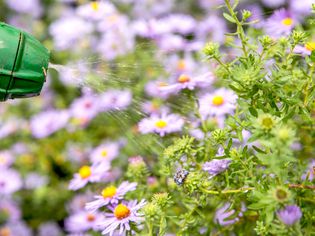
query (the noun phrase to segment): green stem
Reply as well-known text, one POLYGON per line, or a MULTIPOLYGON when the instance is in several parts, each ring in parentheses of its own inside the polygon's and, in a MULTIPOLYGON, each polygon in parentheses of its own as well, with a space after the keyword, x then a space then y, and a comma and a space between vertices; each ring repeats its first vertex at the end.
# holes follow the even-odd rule
POLYGON ((219 191, 207 190, 202 188, 201 190, 206 193, 213 194, 213 195, 226 194, 238 193, 243 192, 254 190, 254 188, 250 187, 246 187, 246 188, 227 190, 219 191))
POLYGON ((244 53, 245 57, 248 57, 248 53, 246 47, 247 41, 246 43, 246 38, 243 27, 242 23, 239 21, 230 3, 230 0, 225 0, 226 5, 231 15, 235 21, 235 22, 237 26, 237 32, 238 36, 241 41, 242 45, 242 49, 244 53))

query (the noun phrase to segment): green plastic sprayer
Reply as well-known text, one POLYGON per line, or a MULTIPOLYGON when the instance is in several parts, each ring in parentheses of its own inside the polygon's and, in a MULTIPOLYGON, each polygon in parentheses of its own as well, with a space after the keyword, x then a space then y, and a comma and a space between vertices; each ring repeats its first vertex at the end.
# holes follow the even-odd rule
POLYGON ((45 81, 49 62, 50 53, 41 43, 28 33, 4 23, 0 22, 0 101, 4 101, 8 99, 32 97, 39 95, 45 81))

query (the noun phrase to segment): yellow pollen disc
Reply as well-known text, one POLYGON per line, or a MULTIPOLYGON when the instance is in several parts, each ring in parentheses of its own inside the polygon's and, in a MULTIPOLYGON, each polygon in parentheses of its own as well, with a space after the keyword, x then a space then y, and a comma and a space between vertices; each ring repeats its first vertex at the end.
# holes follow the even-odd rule
POLYGON ((104 150, 101 152, 101 156, 104 157, 106 157, 108 153, 106 152, 108 151, 104 150))
POLYGON ((216 96, 214 96, 212 100, 212 104, 216 106, 221 106, 224 102, 224 98, 222 96, 218 95, 216 96))
POLYGON ((91 6, 94 11, 98 11, 99 9, 99 2, 95 1, 93 1, 92 3, 91 1, 91 6))
POLYGON ((0 164, 5 164, 6 161, 4 157, 2 156, 0 156, 0 164))
POLYGON ((168 86, 168 83, 164 82, 158 82, 157 85, 159 87, 163 87, 168 86))
POLYGON ((0 236, 11 236, 12 234, 11 235, 11 230, 7 227, 3 227, 5 228, 0 228, 0 236))
POLYGON ((120 205, 117 205, 114 211, 114 214, 116 218, 120 220, 125 218, 129 216, 130 214, 130 209, 126 206, 122 204, 118 204, 120 205))
POLYGON ((93 222, 95 219, 95 215, 91 214, 87 214, 86 219, 88 220, 86 221, 93 222))
POLYGON ((286 26, 291 26, 293 23, 293 19, 288 17, 282 20, 282 24, 286 26))
POLYGON ((165 128, 167 126, 167 122, 163 120, 160 120, 155 123, 156 127, 161 128, 165 128))
POLYGON ((190 81, 190 80, 189 76, 185 75, 181 75, 178 79, 177 81, 180 83, 185 83, 190 81))
POLYGON ((112 186, 110 186, 105 188, 104 188, 101 193, 104 198, 111 198, 115 195, 117 191, 116 187, 112 186))
POLYGON ((185 70, 186 68, 186 64, 185 60, 181 59, 183 60, 179 60, 177 65, 177 69, 180 70, 185 70))
POLYGON ((305 48, 309 51, 311 51, 315 50, 315 42, 309 42, 305 44, 305 48))
POLYGON ((117 22, 119 18, 117 14, 112 14, 114 15, 110 15, 107 19, 109 22, 113 23, 117 22))
POLYGON ((91 173, 91 168, 88 166, 83 166, 79 169, 79 173, 80 177, 84 179, 89 177, 90 175, 91 177, 92 171, 91 173))

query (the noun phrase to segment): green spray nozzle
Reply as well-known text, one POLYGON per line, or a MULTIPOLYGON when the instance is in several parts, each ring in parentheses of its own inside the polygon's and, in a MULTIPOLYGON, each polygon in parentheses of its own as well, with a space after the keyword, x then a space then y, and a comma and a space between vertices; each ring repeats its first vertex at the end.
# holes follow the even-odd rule
POLYGON ((39 41, 29 34, 19 29, 4 23, 0 22, 0 102, 9 99, 31 97, 39 95, 45 81, 49 62, 50 53, 39 41))

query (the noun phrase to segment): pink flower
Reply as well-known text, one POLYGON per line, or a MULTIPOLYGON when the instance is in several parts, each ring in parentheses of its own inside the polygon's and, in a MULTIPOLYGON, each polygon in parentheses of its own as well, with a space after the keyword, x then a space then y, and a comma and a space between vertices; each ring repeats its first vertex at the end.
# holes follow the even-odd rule
POLYGON ((91 152, 90 157, 92 162, 95 163, 107 162, 110 163, 110 161, 117 157, 119 153, 119 144, 114 142, 109 142, 102 144, 97 147, 91 152))
POLYGON ((106 173, 110 168, 110 167, 108 163, 101 163, 103 164, 89 166, 85 165, 80 168, 78 173, 74 174, 74 178, 70 181, 69 188, 71 190, 77 190, 83 187, 89 182, 99 182, 102 178, 105 172, 106 173))
POLYGON ((112 212, 113 213, 105 213, 105 220, 99 225, 102 230, 103 228, 102 234, 105 235, 110 234, 108 235, 112 236, 116 229, 119 228, 119 233, 120 235, 124 233, 131 230, 130 225, 131 221, 137 224, 141 223, 144 219, 142 218, 143 214, 138 213, 139 210, 146 204, 145 200, 141 200, 138 204, 136 200, 135 201, 131 201, 126 203, 121 203, 119 204, 115 207, 110 207, 112 212))
POLYGON ((223 207, 220 208, 216 211, 214 219, 215 223, 217 223, 222 226, 225 226, 233 224, 239 220, 237 217, 233 219, 227 219, 230 218, 235 212, 235 210, 233 210, 227 211, 231 205, 230 203, 226 203, 223 207))
POLYGON ((0 151, 0 169, 2 168, 6 168, 10 166, 14 161, 14 158, 11 152, 7 151, 0 151))
POLYGON ((131 91, 127 90, 108 90, 100 96, 99 104, 102 111, 117 110, 121 110, 126 108, 131 104, 132 100, 132 95, 131 91))
POLYGON ((99 21, 103 19, 107 16, 116 12, 115 6, 109 2, 99 1, 94 1, 89 3, 81 5, 77 8, 77 14, 82 17, 89 20, 99 21))
POLYGON ((22 180, 19 173, 16 171, 12 169, 1 169, 0 174, 0 196, 3 195, 8 195, 12 194, 17 191, 21 189, 22 185, 22 180))
POLYGON ((69 114, 67 111, 63 110, 52 110, 44 112, 43 112, 36 115, 31 118, 30 125, 31 131, 33 136, 37 138, 44 138, 48 136, 65 127, 66 126, 69 119, 69 114))
POLYGON ((294 48, 294 52, 298 54, 300 54, 304 56, 308 56, 311 55, 312 51, 314 51, 315 49, 315 42, 310 42, 306 43, 303 47, 302 45, 298 45, 294 48))
POLYGON ((167 115, 168 114, 163 114, 159 116, 153 115, 148 118, 145 118, 139 122, 139 131, 144 134, 149 133, 157 133, 162 137, 169 133, 177 132, 181 131, 182 128, 184 124, 184 120, 179 116, 175 114, 171 114, 167 115))
POLYGON ((155 81, 151 81, 147 83, 145 87, 145 91, 149 96, 161 98, 166 99, 171 94, 170 91, 162 91, 164 90, 160 88, 170 85, 168 83, 162 80, 157 80, 155 81))
POLYGON ((297 23, 297 21, 292 15, 290 12, 282 8, 283 9, 276 10, 270 18, 268 18, 264 25, 265 32, 272 37, 276 38, 280 38, 282 36, 288 36, 297 23))
POLYGON ((160 89, 166 91, 168 91, 172 93, 176 93, 180 91, 181 90, 186 89, 193 90, 198 87, 199 88, 203 88, 208 86, 214 81, 214 77, 212 73, 207 73, 197 76, 193 76, 186 74, 181 74, 177 79, 176 83, 166 86, 161 87, 160 89))
POLYGON ((74 118, 76 122, 77 121, 84 125, 90 122, 99 112, 99 97, 95 95, 85 95, 81 97, 74 100, 70 107, 70 113, 73 119, 74 118))
POLYGON ((236 103, 237 97, 232 91, 224 88, 221 88, 210 94, 205 95, 199 99, 199 110, 201 115, 203 119, 205 119, 210 116, 215 116, 219 117, 224 115, 227 114, 232 114, 234 111, 236 107, 236 103))
POLYGON ((66 230, 72 233, 79 233, 84 232, 91 229, 96 230, 98 230, 98 225, 102 222, 104 221, 104 215, 98 212, 92 213, 84 211, 79 211, 68 217, 65 221, 65 226, 66 230))
POLYGON ((130 183, 126 181, 120 184, 117 188, 114 186, 109 186, 105 188, 102 190, 101 195, 94 196, 95 200, 96 198, 97 200, 90 202, 86 204, 86 209, 89 211, 93 212, 102 207, 109 204, 115 205, 113 204, 118 204, 119 200, 123 199, 124 196, 127 192, 132 191, 136 189, 137 183, 130 183))
POLYGON ((55 47, 58 50, 62 50, 71 49, 71 48, 75 47, 80 40, 85 37, 93 31, 93 25, 85 20, 84 20, 77 16, 65 16, 67 17, 60 18, 51 24, 49 30, 50 34, 52 35, 55 47))

